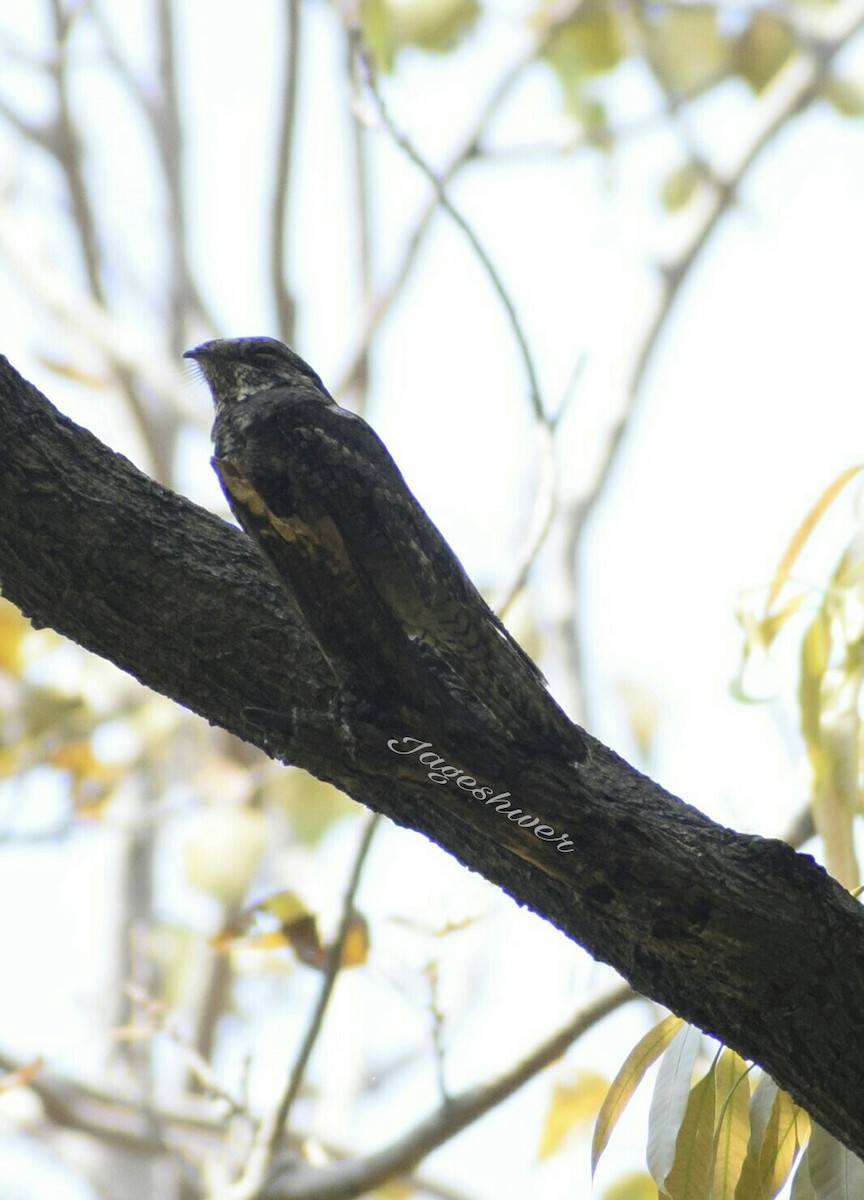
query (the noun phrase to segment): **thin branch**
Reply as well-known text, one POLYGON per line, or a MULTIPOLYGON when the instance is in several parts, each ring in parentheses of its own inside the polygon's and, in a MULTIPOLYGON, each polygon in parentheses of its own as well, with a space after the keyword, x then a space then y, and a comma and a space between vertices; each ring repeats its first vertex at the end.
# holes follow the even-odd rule
POLYGON ((422 1159, 496 1107, 563 1055, 573 1042, 623 1005, 641 998, 626 985, 620 985, 590 1002, 559 1030, 522 1060, 492 1080, 451 1097, 433 1113, 388 1147, 367 1157, 322 1168, 302 1167, 265 1192, 267 1200, 346 1200, 363 1195, 386 1182, 399 1180, 410 1173, 422 1159))
POLYGON ((269 1149, 272 1156, 286 1126, 291 1109, 299 1093, 312 1051, 320 1034, 323 1022, 342 963, 343 953, 354 915, 354 902, 362 874, 373 840, 381 819, 376 813, 367 818, 355 857, 350 878, 344 895, 342 917, 336 938, 331 946, 318 1000, 309 1021, 309 1025, 283 1096, 276 1111, 269 1149))
MULTIPOLYGON (((367 130, 365 122, 361 120, 354 103, 348 105, 349 131, 353 173, 354 204, 353 209, 356 215, 357 245, 357 271, 360 294, 364 310, 369 311, 372 289, 372 225, 370 207, 369 167, 367 149, 367 130)), ((366 407, 369 377, 369 351, 370 336, 363 341, 352 362, 350 376, 341 380, 340 391, 350 390, 353 410, 363 415, 366 407)), ((345 49, 347 62, 346 77, 351 75, 353 56, 353 40, 346 30, 345 49)))
POLYGON ((580 501, 575 515, 577 538, 588 517, 603 497, 612 477, 619 450, 638 399, 646 372, 669 315, 685 281, 720 221, 732 205, 748 172, 783 127, 817 98, 835 59, 852 37, 864 27, 864 3, 860 0, 848 0, 833 12, 833 35, 821 39, 806 35, 802 29, 797 30, 801 47, 787 63, 759 103, 756 120, 732 167, 721 177, 717 176, 705 182, 709 197, 701 214, 677 254, 659 267, 662 289, 656 308, 637 353, 625 391, 626 403, 611 429, 602 467, 589 495, 580 501))
POLYGON ((56 106, 55 123, 54 154, 63 172, 70 198, 73 220, 77 233, 90 293, 97 302, 104 304, 105 298, 96 231, 96 222, 85 179, 82 148, 71 108, 69 89, 69 42, 75 18, 74 10, 65 11, 61 0, 51 0, 55 51, 55 58, 51 74, 54 85, 56 106))
MULTIPOLYGON (((444 177, 438 175, 392 118, 380 91, 370 54, 358 30, 354 29, 350 33, 364 84, 372 96, 378 116, 393 140, 433 186, 436 195, 429 215, 441 207, 462 231, 475 253, 504 309, 521 357, 528 383, 532 409, 540 440, 540 478, 531 525, 514 577, 503 593, 502 607, 506 609, 524 585, 531 566, 551 527, 557 507, 557 479, 549 420, 544 411, 536 369, 524 329, 498 270, 473 228, 451 201, 446 191, 444 177)), ((473 154, 480 134, 495 109, 520 75, 528 58, 521 60, 501 81, 486 106, 481 119, 458 157, 451 162, 450 175, 473 154)), ((425 226, 421 224, 412 243, 416 252, 425 226)), ((403 259, 403 274, 413 255, 403 259)))
MULTIPOLYGON (((421 1187, 428 1182, 411 1173, 424 1157, 492 1110, 561 1057, 575 1041, 624 1004, 643 998, 624 984, 589 1002, 555 1033, 522 1060, 496 1078, 453 1096, 390 1146, 367 1157, 336 1162, 322 1168, 304 1167, 262 1194, 260 1178, 253 1190, 230 1187, 218 1196, 234 1200, 266 1194, 269 1200, 331 1200, 358 1196, 385 1181, 405 1179, 421 1187)), ((225 1115, 210 1116, 211 1104, 190 1104, 184 1109, 161 1108, 156 1122, 141 1113, 140 1104, 110 1090, 70 1081, 42 1068, 26 1085, 41 1099, 46 1115, 56 1126, 84 1133, 105 1144, 148 1155, 175 1153, 174 1139, 191 1139, 213 1161, 217 1153, 215 1138, 225 1139, 225 1115)), ((14 1073, 27 1064, 0 1051, 0 1068, 14 1073)), ((442 1196, 455 1195, 429 1181, 428 1189, 442 1196)))
POLYGON ((25 231, 16 229, 12 221, 0 222, 0 255, 16 277, 38 302, 66 328, 77 332, 120 369, 136 377, 160 396, 169 399, 176 412, 190 421, 200 421, 200 406, 193 402, 183 375, 174 362, 167 359, 136 330, 125 325, 94 299, 72 290, 63 275, 46 264, 47 256, 25 231))
POLYGON ((275 154, 276 164, 276 176, 270 214, 270 259, 269 264, 272 294, 280 338, 289 343, 293 343, 296 317, 296 304, 287 282, 286 263, 288 248, 288 235, 291 225, 288 202, 289 190, 291 181, 296 122, 301 28, 301 0, 284 0, 287 53, 284 67, 281 98, 278 106, 279 122, 275 154))
POLYGON ((162 0, 157 14, 158 74, 159 85, 155 92, 144 85, 122 53, 109 23, 101 9, 93 3, 88 12, 99 31, 105 56, 149 126, 157 154, 160 160, 167 199, 167 228, 169 239, 169 266, 173 276, 169 289, 168 306, 171 350, 176 356, 186 345, 185 329, 190 316, 197 316, 207 330, 216 333, 218 326, 197 285, 189 264, 186 195, 183 182, 184 139, 177 82, 177 61, 174 45, 173 10, 162 0))
POLYGON ((367 820, 356 852, 349 881, 344 895, 340 925, 335 939, 330 948, 320 992, 282 1097, 270 1117, 261 1123, 240 1178, 235 1184, 229 1185, 226 1194, 233 1200, 250 1200, 260 1194, 268 1172, 278 1153, 291 1110, 301 1088, 310 1057, 322 1030, 324 1019, 342 963, 343 953, 354 915, 354 901, 373 838, 381 818, 373 813, 367 820))
POLYGON ((503 73, 459 143, 448 164, 437 177, 435 191, 422 211, 405 243, 401 262, 389 284, 372 299, 357 344, 337 388, 337 392, 347 388, 368 348, 371 338, 404 288, 434 218, 440 207, 440 194, 465 167, 479 156, 481 140, 493 119, 526 73, 536 62, 537 56, 560 23, 578 6, 580 0, 574 0, 553 26, 531 38, 503 73))
POLYGON ((190 313, 197 315, 211 330, 215 331, 215 324, 194 281, 188 258, 188 226, 183 175, 184 135, 180 112, 173 12, 173 0, 159 0, 157 11, 158 69, 159 86, 156 100, 151 104, 144 103, 144 111, 149 118, 155 145, 162 164, 162 175, 167 201, 168 268, 170 273, 168 304, 168 346, 174 356, 179 357, 187 343, 187 330, 190 313))
POLYGON ((371 57, 357 29, 350 31, 354 42, 356 60, 359 66, 363 83, 372 97, 377 115, 395 143, 431 184, 435 191, 437 205, 445 211, 462 232, 471 246, 504 310, 521 357, 528 384, 532 409, 537 420, 544 420, 544 411, 537 373, 525 333, 511 297, 494 263, 471 225, 449 198, 442 179, 420 154, 405 133, 398 128, 387 107, 380 90, 371 57))
MULTIPOLYGON (((864 3, 860 0, 848 0, 832 12, 832 33, 818 38, 796 26, 796 35, 800 46, 757 105, 757 117, 732 167, 722 176, 708 170, 703 186, 708 196, 677 253, 658 266, 661 288, 656 306, 638 348, 624 392, 624 402, 609 431, 604 455, 590 490, 573 502, 564 517, 565 538, 561 553, 571 600, 563 609, 568 615, 579 610, 572 574, 584 530, 593 512, 598 508, 614 476, 616 465, 631 421, 641 397, 645 375, 683 285, 720 222, 733 205, 744 178, 783 127, 817 98, 836 57, 864 24, 864 3)), ((560 620, 561 656, 568 678, 581 679, 582 655, 572 614, 560 620)), ((679 101, 674 97, 667 97, 667 110, 675 111, 679 101)))

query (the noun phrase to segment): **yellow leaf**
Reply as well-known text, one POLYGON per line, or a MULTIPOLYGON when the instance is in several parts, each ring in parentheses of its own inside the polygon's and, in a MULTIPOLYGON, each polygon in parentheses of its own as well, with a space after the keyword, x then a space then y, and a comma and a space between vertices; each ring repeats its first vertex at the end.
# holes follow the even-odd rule
POLYGON ((368 924, 362 915, 355 912, 351 918, 341 956, 341 968, 349 968, 365 964, 368 960, 370 942, 368 924))
POLYGON ((787 1093, 778 1088, 761 1145, 759 1159, 759 1174, 761 1193, 765 1200, 772 1200, 783 1187, 788 1177, 798 1150, 797 1121, 798 1107, 787 1093))
POLYGON ((228 938, 221 938, 213 943, 221 949, 226 949, 236 946, 265 950, 284 948, 290 944, 285 930, 279 929, 228 938))
POLYGON ((9 602, 0 597, 0 669, 16 676, 20 674, 22 657, 21 648, 24 635, 30 630, 30 624, 19 610, 9 602))
POLYGON ((853 835, 854 819, 860 805, 858 778, 858 749, 860 737, 860 722, 856 707, 843 712, 822 712, 820 720, 820 741, 822 770, 814 793, 813 812, 815 826, 824 843, 826 869, 847 889, 859 884, 859 873, 853 835))
POLYGON ((283 925, 308 915, 309 911, 307 906, 297 894, 288 889, 272 894, 255 904, 252 911, 262 912, 272 915, 283 925))
POLYGON ((75 775, 85 775, 96 774, 102 769, 103 765, 94 753, 88 739, 79 739, 65 743, 50 750, 46 756, 47 762, 60 769, 69 771, 75 775))
POLYGON ((629 1172, 604 1189, 601 1200, 658 1200, 658 1193, 657 1188, 650 1176, 644 1172, 629 1172))
POLYGON ((595 1117, 602 1104, 608 1089, 608 1080, 600 1074, 586 1070, 580 1070, 571 1082, 556 1081, 548 1107, 538 1150, 538 1160, 544 1161, 558 1150, 572 1131, 586 1121, 595 1117))
POLYGON ((598 1162, 620 1117, 634 1092, 647 1071, 660 1056, 684 1024, 681 1018, 670 1015, 643 1036, 628 1056, 612 1082, 597 1118, 593 1135, 591 1160, 593 1177, 598 1162))
POLYGON ((823 492, 809 511, 793 535, 776 570, 766 598, 765 615, 769 614, 783 586, 790 576, 793 566, 811 533, 828 508, 851 479, 864 470, 864 463, 843 470, 823 492))
POLYGON ((824 761, 821 744, 822 684, 830 657, 831 641, 830 622, 822 606, 805 632, 801 648, 801 664, 798 689, 798 700, 802 734, 814 774, 814 784, 816 791, 820 787, 824 771, 824 761))
POLYGON ((723 1047, 715 1068, 716 1103, 719 1119, 715 1136, 716 1140, 712 1189, 712 1200, 735 1200, 736 1189, 746 1155, 750 1131, 749 1107, 750 1103, 749 1072, 745 1061, 728 1047, 723 1047))
POLYGON ((713 1068, 691 1089, 683 1120, 676 1140, 675 1159, 663 1185, 663 1190, 670 1200, 708 1200, 713 1163, 715 1096, 715 1085, 713 1068))

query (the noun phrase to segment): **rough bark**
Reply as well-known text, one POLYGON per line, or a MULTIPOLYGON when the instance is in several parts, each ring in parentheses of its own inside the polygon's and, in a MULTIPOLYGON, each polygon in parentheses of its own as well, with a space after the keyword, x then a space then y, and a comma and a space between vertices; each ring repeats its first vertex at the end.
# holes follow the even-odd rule
POLYGON ((380 727, 369 713, 347 722, 320 654, 258 552, 245 534, 155 483, 62 415, 0 358, 0 587, 38 625, 48 625, 115 663, 149 686, 279 758, 336 784, 360 802, 427 836, 615 968, 635 987, 760 1064, 836 1137, 864 1157, 864 1091, 860 1086, 864 1031, 856 998, 864 993, 864 918, 857 903, 811 859, 780 842, 739 834, 719 826, 662 789, 592 738, 587 762, 575 767, 530 763, 493 736, 472 730, 454 745, 451 733, 427 722, 421 703, 380 727), (430 743, 443 759, 475 777, 477 789, 431 782, 417 752, 402 755, 407 737, 430 743), (472 793, 485 784, 508 796, 495 807, 472 793))

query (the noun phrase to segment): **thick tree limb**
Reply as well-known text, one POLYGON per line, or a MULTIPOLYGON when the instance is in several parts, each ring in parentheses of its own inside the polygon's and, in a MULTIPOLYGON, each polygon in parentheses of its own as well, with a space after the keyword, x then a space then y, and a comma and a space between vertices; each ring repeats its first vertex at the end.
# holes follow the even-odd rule
POLYGON ((633 986, 763 1065, 831 1133, 864 1157, 864 1091, 859 1087, 864 1035, 856 998, 864 993, 864 918, 857 903, 813 861, 780 842, 736 834, 677 800, 592 738, 589 760, 578 768, 525 764, 506 745, 480 735, 454 759, 424 723, 422 696, 406 728, 353 722, 348 738, 326 665, 249 539, 222 521, 156 484, 55 411, 38 392, 0 358, 0 584, 5 594, 39 625, 48 625, 121 666, 143 682, 272 754, 329 780, 369 807, 423 833, 620 971, 633 986), (443 758, 508 796, 494 807, 455 782, 431 783, 417 753, 397 755, 408 737, 431 743, 443 758), (573 845, 539 833, 546 828, 573 845))

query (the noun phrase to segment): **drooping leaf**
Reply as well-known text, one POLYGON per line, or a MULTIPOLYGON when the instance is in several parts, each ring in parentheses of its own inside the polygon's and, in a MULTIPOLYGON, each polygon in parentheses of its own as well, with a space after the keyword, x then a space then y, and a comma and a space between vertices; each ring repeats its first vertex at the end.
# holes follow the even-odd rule
POLYGON ((798 697, 801 731, 814 775, 815 789, 818 790, 824 770, 824 762, 821 740, 822 684, 830 660, 831 644, 831 624, 823 605, 816 614, 804 634, 801 647, 798 697))
POLYGON ((864 1195, 864 1163, 813 1121, 807 1155, 810 1179, 817 1200, 860 1200, 864 1195))
POLYGON ((709 1200, 713 1166, 715 1103, 715 1084, 713 1068, 691 1089, 676 1142, 674 1162, 661 1189, 671 1200, 709 1200))
POLYGON ((592 1178, 598 1162, 624 1109, 647 1071, 664 1051, 684 1024, 683 1019, 670 1014, 643 1036, 627 1057, 613 1080, 597 1118, 592 1141, 592 1178))
POLYGON ((752 1096, 750 1104, 750 1136, 738 1184, 735 1191, 735 1200, 763 1200, 761 1193, 761 1177, 759 1168, 763 1136, 768 1125, 777 1091, 777 1086, 769 1076, 763 1074, 752 1096))
POLYGON ((818 1200, 810 1177, 809 1166, 809 1145, 799 1160, 792 1183, 790 1195, 790 1200, 818 1200))
POLYGON ((647 1166, 661 1194, 674 1162, 677 1140, 689 1101, 693 1071, 701 1042, 701 1033, 693 1027, 685 1025, 675 1036, 662 1059, 650 1107, 647 1150, 647 1166))
POLYGON ((729 1047, 723 1047, 714 1070, 718 1120, 714 1161, 712 1200, 735 1200, 736 1189, 746 1155, 750 1129, 750 1094, 748 1069, 744 1060, 729 1047))
POLYGON ((812 506, 794 533, 782 556, 774 575, 766 598, 765 615, 769 614, 784 585, 789 579, 795 563, 811 534, 830 506, 847 484, 864 469, 864 464, 859 464, 843 470, 827 487, 812 506))
POLYGON ((783 1089, 777 1089, 772 1109, 762 1140, 759 1158, 760 1191, 766 1200, 772 1200, 783 1187, 791 1171, 798 1150, 797 1121, 798 1107, 783 1089))
POLYGON ((823 699, 823 710, 820 716, 820 745, 822 770, 814 788, 813 813, 817 830, 823 841, 826 869, 846 888, 856 887, 860 879, 853 834, 854 819, 860 807, 859 766, 859 752, 861 725, 856 703, 858 690, 856 685, 851 706, 844 711, 826 711, 823 699))

